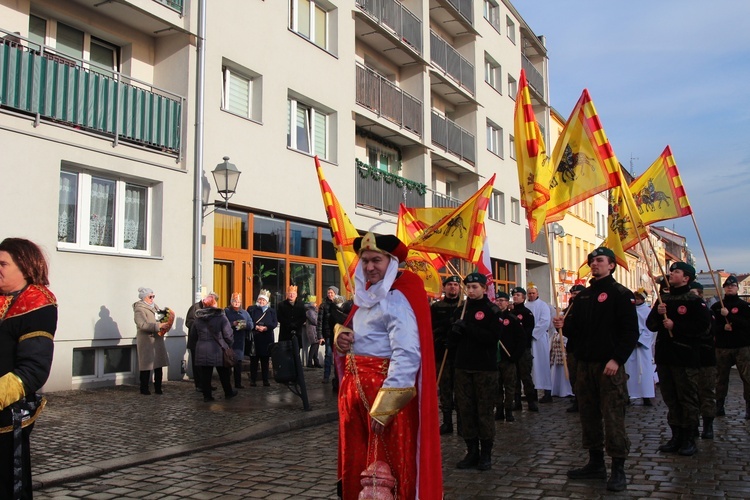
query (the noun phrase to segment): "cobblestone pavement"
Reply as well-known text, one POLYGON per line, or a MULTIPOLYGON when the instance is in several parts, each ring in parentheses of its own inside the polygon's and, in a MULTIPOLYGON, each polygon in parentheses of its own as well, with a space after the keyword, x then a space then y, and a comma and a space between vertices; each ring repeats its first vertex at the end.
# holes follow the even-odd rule
MULTIPOLYGON (((69 498, 106 499, 123 498, 166 499, 232 499, 239 498, 286 499, 335 498, 337 424, 323 408, 333 409, 334 400, 325 398, 331 388, 319 386, 314 389, 317 408, 312 412, 300 412, 301 403, 277 387, 271 387, 283 411, 306 421, 306 429, 300 425, 277 429, 274 436, 226 444, 218 444, 129 468, 124 457, 123 466, 88 478, 44 487, 35 494, 36 499, 69 498)), ((442 437, 446 499, 537 498, 609 498, 603 481, 570 481, 564 472, 583 463, 588 456, 580 447, 580 427, 577 415, 564 412, 569 402, 556 398, 553 404, 540 405, 540 413, 516 412, 517 420, 513 423, 498 422, 492 471, 458 470, 453 465, 464 456, 464 443, 456 434, 442 437)), ((654 407, 630 406, 627 419, 632 453, 625 466, 629 482, 628 491, 610 497, 669 498, 750 498, 750 421, 745 421, 739 378, 733 373, 726 417, 716 419, 714 441, 699 440, 699 453, 692 457, 659 453, 657 448, 667 436, 666 407, 657 395, 654 407)), ((85 427, 78 443, 40 462, 40 443, 49 441, 69 427, 68 423, 57 429, 42 426, 43 420, 52 420, 50 410, 33 433, 35 474, 70 460, 84 462, 88 446, 98 444, 94 452, 121 455, 147 447, 155 450, 162 446, 175 447, 169 436, 180 442, 192 434, 193 444, 208 435, 218 439, 227 428, 255 423, 255 412, 250 422, 241 420, 233 401, 204 406, 196 392, 194 401, 185 402, 185 392, 170 405, 168 392, 159 403, 137 395, 137 389, 132 387, 88 392, 128 400, 131 407, 124 423, 119 415, 104 411, 93 419, 82 417, 85 427), (134 419, 133 412, 151 411, 142 420, 134 419), (88 430, 99 436, 96 443, 86 436, 88 430)), ((258 422, 265 417, 276 423, 273 409, 258 410, 258 422)), ((67 394, 49 399, 76 399, 79 395, 67 394)))

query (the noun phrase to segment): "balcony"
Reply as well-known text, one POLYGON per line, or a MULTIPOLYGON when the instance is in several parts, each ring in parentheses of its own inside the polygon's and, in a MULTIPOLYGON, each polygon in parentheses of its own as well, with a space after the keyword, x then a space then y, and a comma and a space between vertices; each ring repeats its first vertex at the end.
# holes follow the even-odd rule
POLYGON ((431 135, 433 144, 439 146, 444 150, 473 165, 476 159, 476 151, 475 147, 476 141, 475 136, 452 121, 434 111, 433 110, 431 120, 431 126, 432 130, 431 135))
MULTIPOLYGON (((422 56, 422 21, 399 2, 395 0, 356 0, 357 6, 372 22, 376 26, 386 32, 388 36, 400 44, 404 44, 417 55, 422 56)), ((357 36, 366 36, 374 34, 362 32, 357 29, 357 36)), ((384 51, 388 49, 376 46, 384 51)))
POLYGON ((461 55, 447 42, 431 30, 430 35, 430 42, 431 62, 440 69, 455 82, 457 86, 468 91, 473 97, 475 94, 475 70, 474 65, 461 55))
POLYGON ((476 36, 478 32, 474 25, 473 18, 473 6, 474 0, 429 0, 429 9, 431 22, 438 27, 438 25, 452 36, 461 36, 469 34, 476 36))
POLYGON ((164 5, 169 8, 183 15, 183 0, 153 0, 157 3, 164 5))
POLYGON ((89 62, 57 55, 45 47, 17 37, 18 41, 0 41, 0 105, 4 108, 33 116, 36 121, 42 120, 113 139, 115 146, 121 141, 153 149, 181 158, 181 127, 184 98, 113 71, 100 68, 89 62))
POLYGON ((432 191, 432 208, 456 208, 462 204, 463 202, 460 200, 444 194, 432 191))
POLYGON ((357 63, 356 70, 356 103, 369 109, 378 115, 392 122, 400 127, 408 130, 421 137, 423 132, 422 107, 422 102, 416 98, 403 91, 394 84, 378 73, 357 63))
POLYGON ((538 255, 542 257, 548 257, 548 249, 546 240, 546 232, 543 228, 533 243, 531 242, 530 231, 528 227, 525 229, 526 239, 526 248, 527 252, 538 255))
POLYGON ((410 207, 425 207, 425 198, 426 188, 424 184, 409 180, 371 166, 359 160, 355 160, 355 166, 357 170, 355 190, 356 205, 383 213, 398 214, 400 202, 410 207))
POLYGON ((526 77, 530 87, 532 87, 541 97, 543 100, 545 97, 545 92, 544 79, 541 73, 535 68, 530 60, 526 57, 522 55, 522 67, 526 73, 526 77))

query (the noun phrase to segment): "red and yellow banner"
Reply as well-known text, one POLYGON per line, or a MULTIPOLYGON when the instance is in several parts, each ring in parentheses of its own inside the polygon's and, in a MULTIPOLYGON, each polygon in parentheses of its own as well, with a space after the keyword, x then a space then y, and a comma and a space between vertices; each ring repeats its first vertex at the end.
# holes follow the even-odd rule
MULTIPOLYGON (((422 278, 428 296, 435 298, 441 297, 442 291, 442 285, 439 274, 438 269, 443 267, 445 263, 444 259, 439 255, 432 253, 415 250, 410 249, 407 255, 406 264, 410 269, 422 278)), ((428 225, 417 220, 414 216, 402 203, 399 207, 396 236, 408 246, 412 241, 421 235, 423 231, 428 225)))
POLYGON ((534 242, 544 223, 544 216, 540 219, 536 216, 545 212, 535 210, 544 205, 550 198, 549 188, 552 177, 552 164, 549 160, 543 138, 531 102, 528 84, 523 68, 520 75, 518 92, 515 105, 514 132, 515 136, 517 169, 520 188, 521 204, 525 209, 530 231, 531 241, 534 242))
POLYGON ((354 239, 360 235, 341 206, 324 177, 318 157, 315 155, 315 163, 324 205, 332 234, 333 243, 336 250, 336 257, 346 290, 353 294, 353 279, 359 257, 353 248, 354 239))
POLYGON ((630 189, 635 199, 635 203, 644 223, 648 225, 659 221, 681 217, 692 214, 692 209, 687 196, 675 161, 670 147, 667 146, 657 160, 642 174, 630 184, 630 189))

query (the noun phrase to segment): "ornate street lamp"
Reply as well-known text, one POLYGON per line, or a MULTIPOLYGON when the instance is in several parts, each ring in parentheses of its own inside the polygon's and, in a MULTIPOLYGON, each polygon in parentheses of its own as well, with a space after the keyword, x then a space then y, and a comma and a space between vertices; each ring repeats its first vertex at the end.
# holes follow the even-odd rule
MULTIPOLYGON (((229 163, 229 157, 223 157, 224 162, 217 165, 212 173, 217 189, 218 194, 224 199, 224 208, 228 209, 228 200, 235 194, 237 186, 241 173, 234 164, 229 163)), ((208 199, 210 195, 210 185, 204 180, 201 191, 203 206, 204 218, 215 210, 217 203, 209 203, 208 199), (214 206, 214 210, 205 214, 205 211, 207 206, 214 206)))

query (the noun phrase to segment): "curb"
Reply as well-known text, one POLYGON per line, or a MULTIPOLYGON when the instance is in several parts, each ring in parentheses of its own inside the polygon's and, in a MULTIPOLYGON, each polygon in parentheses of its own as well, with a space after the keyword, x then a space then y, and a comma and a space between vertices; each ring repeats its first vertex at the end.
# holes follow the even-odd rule
POLYGON ((222 436, 190 443, 113 459, 100 461, 95 465, 84 465, 58 471, 35 475, 32 480, 34 491, 46 488, 98 476, 105 473, 182 456, 223 446, 248 441, 258 440, 290 431, 309 427, 338 420, 338 410, 323 409, 305 412, 299 417, 280 422, 268 422, 249 427, 242 430, 222 436))

